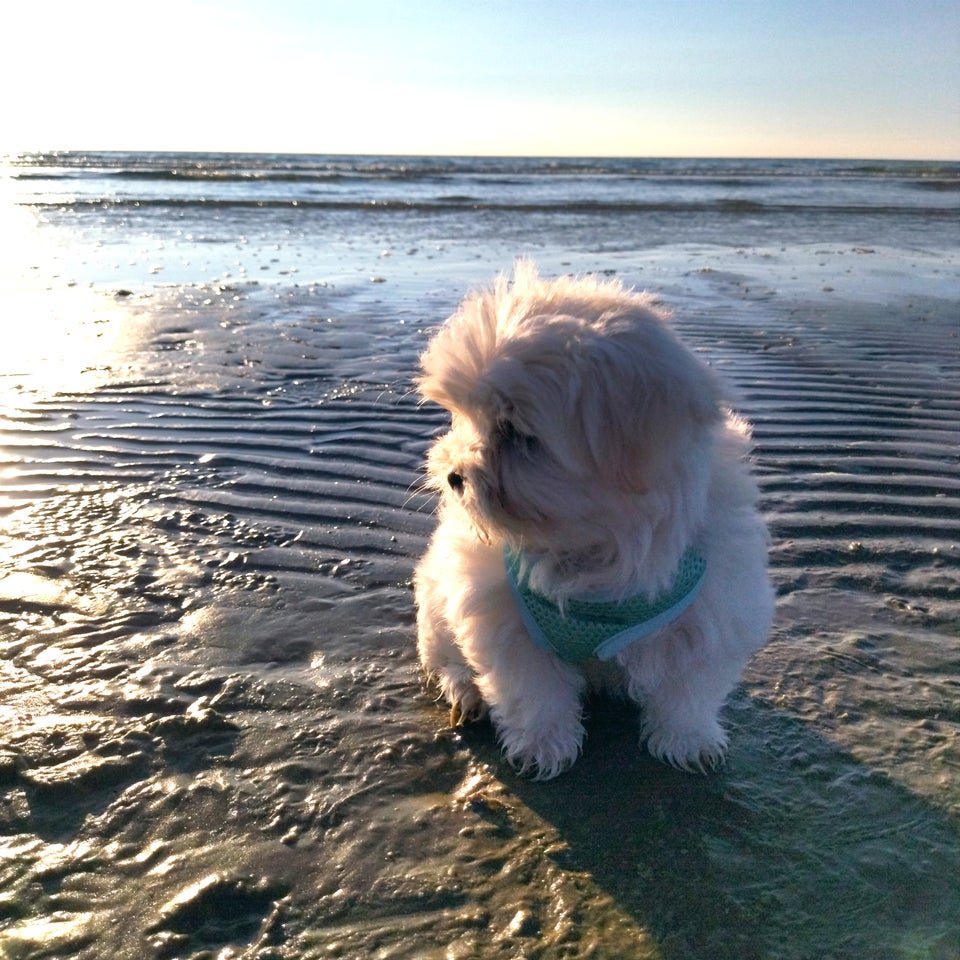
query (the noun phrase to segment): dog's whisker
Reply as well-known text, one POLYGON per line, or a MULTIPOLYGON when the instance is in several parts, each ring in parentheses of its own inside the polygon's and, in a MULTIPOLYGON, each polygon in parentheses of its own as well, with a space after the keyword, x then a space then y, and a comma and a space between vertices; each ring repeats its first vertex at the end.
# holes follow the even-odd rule
MULTIPOLYGON (((432 511, 437 509, 436 503, 441 495, 433 478, 428 475, 416 479, 407 486, 407 495, 400 509, 407 509, 412 501, 420 497, 433 504, 432 511)), ((423 504, 417 507, 417 512, 421 512, 427 504, 423 504)))
POLYGON ((415 492, 404 500, 402 509, 409 509, 418 514, 434 515, 438 513, 442 499, 437 493, 428 493, 415 492), (419 502, 411 508, 410 504, 419 499, 419 502))

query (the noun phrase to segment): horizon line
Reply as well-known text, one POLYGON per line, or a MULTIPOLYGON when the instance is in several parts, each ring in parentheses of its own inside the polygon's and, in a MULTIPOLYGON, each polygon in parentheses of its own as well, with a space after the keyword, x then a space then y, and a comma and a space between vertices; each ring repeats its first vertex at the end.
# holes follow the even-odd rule
POLYGON ((85 147, 49 147, 33 149, 0 150, 0 162, 13 158, 57 154, 122 154, 213 155, 344 157, 425 158, 447 159, 532 160, 723 160, 775 160, 809 162, 826 161, 853 163, 859 162, 960 163, 960 157, 928 157, 912 155, 819 155, 771 154, 625 154, 508 153, 400 152, 273 150, 259 149, 160 148, 85 147))

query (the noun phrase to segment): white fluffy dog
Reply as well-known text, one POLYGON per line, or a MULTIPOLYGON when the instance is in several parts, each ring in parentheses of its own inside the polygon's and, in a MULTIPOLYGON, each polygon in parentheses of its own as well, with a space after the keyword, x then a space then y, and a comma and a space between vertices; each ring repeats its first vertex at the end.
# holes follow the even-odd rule
POLYGON ((766 641, 774 601, 767 574, 767 531, 757 509, 758 491, 746 464, 749 427, 721 407, 721 386, 712 371, 676 338, 649 297, 594 278, 543 281, 530 263, 518 262, 513 283, 501 276, 492 289, 469 296, 433 339, 421 360, 420 392, 452 413, 451 429, 434 443, 428 458, 429 482, 441 495, 438 527, 415 575, 419 654, 424 669, 450 703, 452 723, 489 714, 509 762, 541 779, 552 778, 575 762, 583 740, 582 699, 588 689, 608 689, 628 696, 642 707, 641 739, 653 755, 680 768, 710 769, 723 761, 727 740, 717 716, 749 656, 766 641))

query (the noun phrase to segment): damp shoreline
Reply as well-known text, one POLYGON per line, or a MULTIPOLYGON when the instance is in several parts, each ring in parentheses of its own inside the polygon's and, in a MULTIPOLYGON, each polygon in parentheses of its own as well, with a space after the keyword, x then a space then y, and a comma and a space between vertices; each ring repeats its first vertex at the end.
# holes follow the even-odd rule
POLYGON ((869 242, 843 234, 808 243, 753 243, 742 219, 737 246, 684 237, 652 247, 628 244, 629 224, 608 217, 609 248, 577 246, 541 222, 523 243, 494 235, 468 209, 445 239, 413 245, 408 225, 392 233, 359 221, 323 246, 316 231, 284 241, 290 221, 262 223, 241 247, 146 235, 126 221, 32 215, 21 248, 25 269, 0 287, 27 331, 0 355, 0 669, 0 952, 15 958, 489 958, 857 958, 942 960, 960 952, 960 534, 958 250, 905 244, 892 231, 869 242), (584 754, 570 772, 546 784, 519 778, 502 761, 489 724, 454 730, 417 670, 410 575, 433 527, 433 502, 417 492, 424 452, 447 418, 410 392, 419 352, 467 289, 490 280, 520 253, 535 257, 545 275, 595 272, 653 292, 673 311, 676 331, 729 381, 738 409, 751 421, 778 604, 773 633, 723 712, 732 743, 727 767, 711 777, 678 773, 640 751, 638 715, 622 703, 590 702, 584 754))

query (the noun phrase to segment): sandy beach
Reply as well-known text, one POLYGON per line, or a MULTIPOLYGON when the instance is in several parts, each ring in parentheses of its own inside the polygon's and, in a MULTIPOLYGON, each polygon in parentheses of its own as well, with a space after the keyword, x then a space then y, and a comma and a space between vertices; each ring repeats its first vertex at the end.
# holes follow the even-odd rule
POLYGON ((232 246, 127 227, 122 246, 110 225, 48 216, 25 224, 19 262, 0 285, 7 316, 21 319, 0 358, 0 731, 0 953, 5 957, 458 960, 477 958, 953 960, 960 955, 960 258, 958 243, 908 244, 890 236, 748 243, 751 226, 738 218, 742 243, 583 244, 539 227, 533 243, 490 227, 480 241, 435 220, 318 239, 250 229, 232 246), (732 744, 726 769, 710 777, 676 772, 640 753, 635 713, 613 703, 591 703, 585 754, 571 772, 548 784, 518 778, 501 760, 489 724, 454 730, 417 673, 410 574, 433 526, 432 501, 416 492, 424 452, 446 417, 410 393, 417 355, 468 286, 487 281, 521 252, 537 257, 545 274, 600 271, 654 291, 675 311, 675 329, 728 378, 752 424, 779 607, 773 634, 724 712, 732 744))

